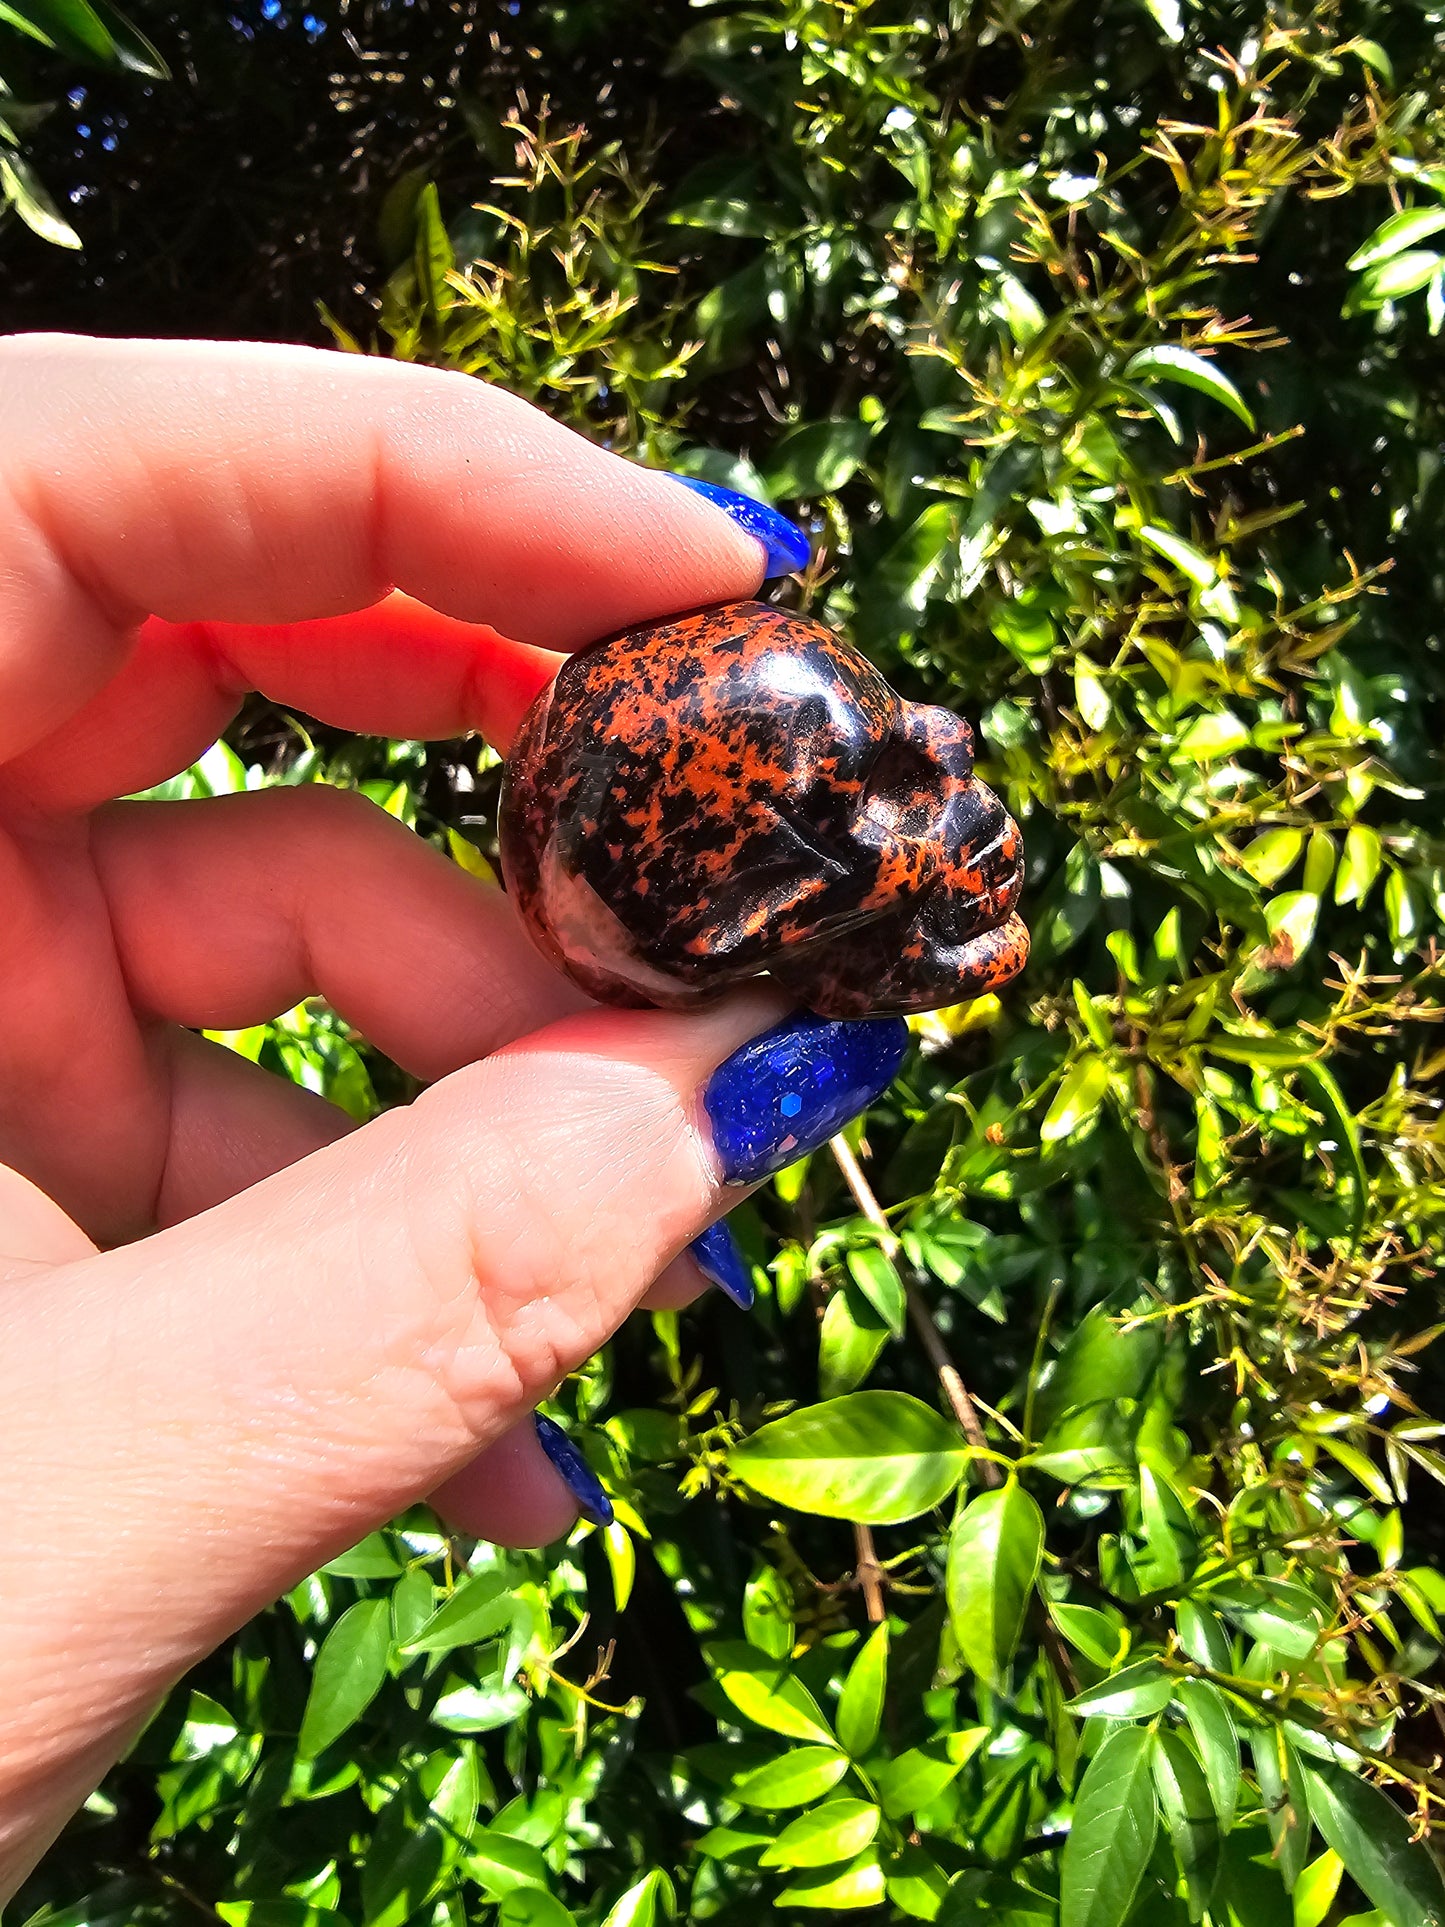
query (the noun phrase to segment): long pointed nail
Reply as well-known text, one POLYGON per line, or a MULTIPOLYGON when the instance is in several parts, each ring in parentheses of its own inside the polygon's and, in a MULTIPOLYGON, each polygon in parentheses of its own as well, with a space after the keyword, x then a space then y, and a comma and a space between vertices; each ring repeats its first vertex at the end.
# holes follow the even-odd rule
POLYGON ((672 478, 714 504, 762 545, 766 559, 766 580, 806 569, 811 555, 807 534, 772 507, 734 490, 693 477, 669 472, 672 478))
POLYGON ((724 1221, 718 1221, 690 1243, 689 1250, 702 1272, 741 1309, 748 1310, 753 1306, 755 1295, 752 1283, 735 1239, 724 1221))
POLYGON ((538 1439, 546 1455, 559 1474, 584 1516, 599 1527, 612 1525, 614 1517, 613 1506, 601 1484, 578 1448, 558 1424, 541 1414, 533 1414, 538 1439))
POLYGON ((702 1095, 716 1154, 726 1182, 751 1183, 768 1177, 827 1140, 884 1092, 901 1066, 908 1045, 908 1026, 899 1018, 836 1021, 800 1013, 745 1044, 714 1071, 702 1095))

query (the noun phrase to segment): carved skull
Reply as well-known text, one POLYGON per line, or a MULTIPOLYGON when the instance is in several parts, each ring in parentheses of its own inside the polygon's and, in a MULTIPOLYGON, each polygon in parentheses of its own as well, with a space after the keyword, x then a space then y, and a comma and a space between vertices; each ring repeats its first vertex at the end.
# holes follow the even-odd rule
POLYGON ((614 1004, 686 1007, 767 973, 820 1016, 912 1013, 952 1003, 1006 983, 1026 962, 1028 934, 1014 910, 1022 880, 1020 832, 995 795, 974 778, 971 731, 946 709, 903 702, 862 655, 820 623, 747 601, 643 625, 572 656, 527 715, 506 765, 500 824, 503 872, 540 947, 594 997, 614 1004))

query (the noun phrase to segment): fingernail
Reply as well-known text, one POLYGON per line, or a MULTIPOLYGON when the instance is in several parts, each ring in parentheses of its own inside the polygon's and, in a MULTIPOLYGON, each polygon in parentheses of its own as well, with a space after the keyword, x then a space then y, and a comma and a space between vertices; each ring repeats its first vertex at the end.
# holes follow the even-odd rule
POLYGON ((612 1524, 614 1517, 613 1506, 601 1484, 578 1448, 559 1425, 541 1414, 533 1414, 538 1439, 548 1458, 561 1477, 585 1517, 598 1526, 606 1527, 612 1524))
POLYGON ((772 507, 731 489, 693 477, 669 472, 672 478, 714 504, 761 544, 765 552, 767 568, 766 580, 806 569, 810 556, 810 544, 806 534, 772 507))
POLYGON ((755 1292, 735 1239, 724 1221, 718 1221, 690 1243, 689 1249, 696 1263, 713 1284, 720 1289, 742 1309, 747 1310, 753 1307, 755 1292))
POLYGON ((766 1178, 821 1144, 872 1103, 890 1084, 905 1056, 909 1032, 902 1019, 826 1020, 807 1013, 794 1016, 744 1045, 716 1069, 704 1090, 703 1101, 712 1129, 713 1142, 726 1182, 751 1183, 766 1178))

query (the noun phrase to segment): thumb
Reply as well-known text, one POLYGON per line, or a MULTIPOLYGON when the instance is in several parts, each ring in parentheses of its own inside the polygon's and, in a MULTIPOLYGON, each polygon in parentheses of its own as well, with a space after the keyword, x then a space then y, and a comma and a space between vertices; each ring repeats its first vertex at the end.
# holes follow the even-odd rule
MULTIPOLYGON (((604 1342, 670 1259, 749 1184, 822 1142, 887 1086, 902 1056, 907 1030, 898 1020, 833 1023, 795 1017, 756 1037, 776 1007, 754 997, 698 1015, 594 1010, 565 1020, 449 1077, 416 1100, 198 1217, 130 1247, 16 1276, 0 1296, 0 1398, 8 1433, 0 1512, 38 1580, 0 1636, 0 1704, 19 1710, 0 1741, 0 1815, 36 1798, 47 1757, 58 1774, 123 1732, 182 1670, 263 1605, 508 1434, 557 1383, 604 1342)), ((493 1453, 498 1478, 513 1460, 493 1453)))

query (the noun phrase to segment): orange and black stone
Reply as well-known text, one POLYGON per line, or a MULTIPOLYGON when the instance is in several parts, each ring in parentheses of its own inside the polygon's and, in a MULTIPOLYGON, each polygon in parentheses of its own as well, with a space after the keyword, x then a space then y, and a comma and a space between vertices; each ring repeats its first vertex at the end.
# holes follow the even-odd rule
POLYGON ((905 1014, 950 1004, 1000 986, 1024 966, 1029 938, 1015 907, 1023 878, 1020 832, 994 793, 974 777, 971 730, 948 710, 903 702, 862 655, 821 623, 747 601, 642 625, 572 656, 529 711, 506 764, 500 819, 501 856, 508 886, 539 946, 593 996, 616 1005, 687 1007, 766 973, 822 1017, 905 1014))

